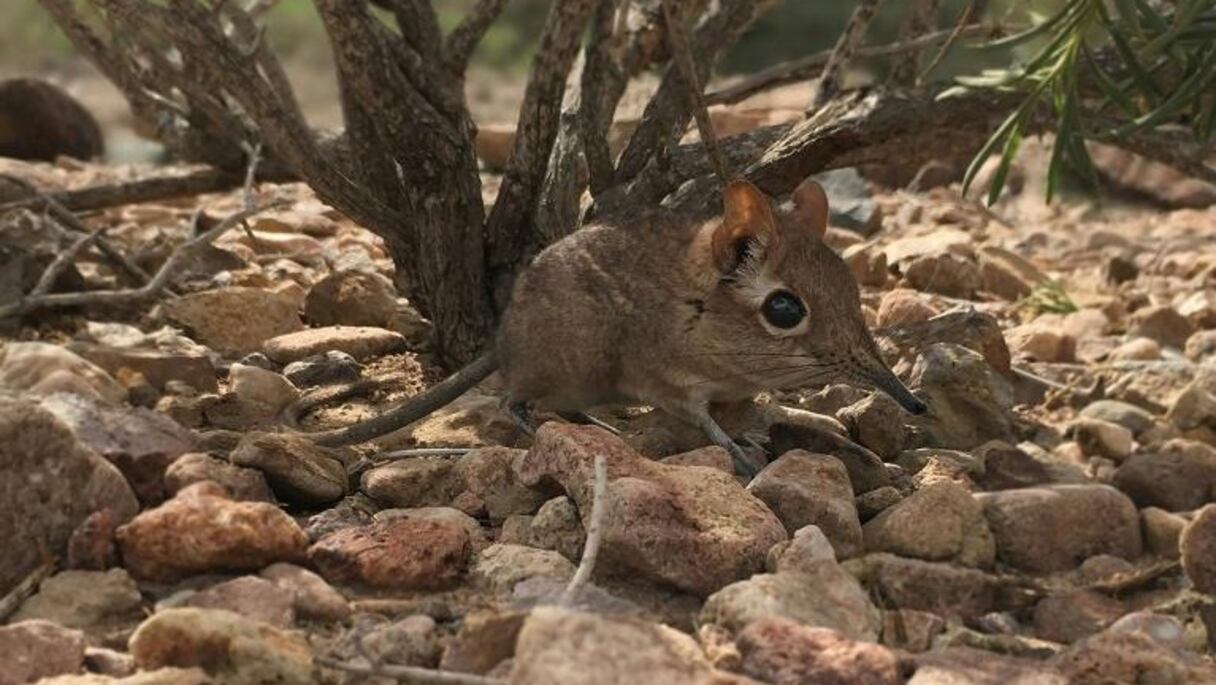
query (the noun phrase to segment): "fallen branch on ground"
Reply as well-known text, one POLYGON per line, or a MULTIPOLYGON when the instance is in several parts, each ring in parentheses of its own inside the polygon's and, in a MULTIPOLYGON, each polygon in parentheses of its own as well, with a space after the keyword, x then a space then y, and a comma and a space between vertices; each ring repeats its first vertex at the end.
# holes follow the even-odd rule
POLYGON ((570 606, 575 600, 581 588, 589 581, 594 570, 602 537, 602 525, 606 500, 607 472, 606 458, 602 454, 596 454, 594 465, 595 475, 592 504, 587 527, 587 536, 579 566, 560 598, 559 603, 564 606, 570 606))
POLYGON ((4 623, 26 600, 37 592, 42 581, 54 571, 56 564, 55 560, 50 560, 35 569, 0 599, 0 624, 4 623))
POLYGON ((322 667, 365 676, 380 676, 420 683, 432 683, 438 685, 505 685, 507 681, 501 679, 478 675, 445 671, 412 666, 392 665, 367 666, 316 655, 313 661, 322 667))

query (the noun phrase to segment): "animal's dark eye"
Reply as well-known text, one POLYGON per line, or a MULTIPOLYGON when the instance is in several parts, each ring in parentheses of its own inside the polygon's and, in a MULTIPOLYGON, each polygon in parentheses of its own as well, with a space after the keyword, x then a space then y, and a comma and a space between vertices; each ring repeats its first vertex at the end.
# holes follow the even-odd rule
POLYGON ((802 301, 790 291, 778 290, 770 294, 762 304, 761 311, 766 320, 773 326, 783 329, 789 329, 798 325, 806 315, 806 308, 802 301))

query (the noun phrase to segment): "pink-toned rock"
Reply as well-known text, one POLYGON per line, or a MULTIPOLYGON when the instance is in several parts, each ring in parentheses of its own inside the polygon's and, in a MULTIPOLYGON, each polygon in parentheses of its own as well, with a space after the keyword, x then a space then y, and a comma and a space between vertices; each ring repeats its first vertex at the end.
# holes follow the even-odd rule
POLYGON ((79 672, 83 665, 85 649, 84 635, 80 631, 67 629, 45 620, 31 620, 0 627, 0 685, 20 685, 34 682, 47 677, 79 672))
POLYGON ((817 685, 902 685, 900 662, 892 651, 880 645, 850 640, 830 629, 806 626, 783 618, 771 617, 755 621, 740 633, 737 643, 742 657, 742 670, 747 674, 763 681, 780 685, 810 683, 817 685))
POLYGON ((103 570, 115 564, 117 559, 116 532, 118 521, 114 511, 109 508, 104 508, 89 515, 72 533, 68 540, 67 555, 65 566, 67 569, 90 570, 103 570))
POLYGON ((748 492, 765 502, 785 526, 787 532, 792 533, 808 525, 817 525, 831 542, 838 558, 848 558, 861 552, 863 547, 862 531, 847 470, 840 460, 832 456, 793 450, 783 455, 763 469, 748 486, 748 492))
POLYGON ((1036 604, 1033 617, 1036 633, 1039 638, 1056 642, 1071 643, 1099 632, 1125 613, 1126 607, 1118 600, 1091 590, 1073 590, 1049 595, 1036 604))
POLYGON ((282 335, 265 340, 261 350, 276 363, 286 364, 334 350, 345 352, 360 361, 365 359, 403 350, 407 340, 400 334, 383 328, 346 326, 331 326, 322 328, 310 329, 282 335))
POLYGON ((344 621, 350 617, 351 609, 345 597, 318 575, 308 570, 292 564, 280 562, 271 565, 262 570, 258 575, 268 580, 291 595, 296 614, 302 618, 325 621, 344 621))
POLYGON ((885 294, 880 302, 877 315, 876 328, 884 328, 912 324, 927 321, 937 315, 938 311, 931 305, 923 299, 921 295, 914 290, 908 289, 896 289, 885 294))
POLYGON ((268 290, 250 287, 231 287, 214 290, 200 291, 169 300, 162 305, 166 317, 192 331, 196 340, 220 352, 239 353, 257 350, 264 340, 302 329, 295 304, 289 299, 268 290))
POLYGON ((512 463, 523 455, 525 451, 501 447, 488 447, 471 451, 459 460, 458 467, 468 491, 482 501, 491 521, 500 522, 513 514, 533 514, 550 497, 544 490, 527 486, 519 482, 512 463))
POLYGON ((1058 325, 1049 325, 1038 321, 1008 329, 1005 334, 1008 345, 1013 353, 1036 361, 1052 363, 1075 361, 1076 344, 1075 340, 1059 329, 1058 325))
POLYGON ((285 500, 313 506, 333 503, 345 495, 348 489, 348 478, 346 469, 337 451, 317 445, 303 435, 252 432, 245 435, 229 457, 233 464, 257 469, 263 473, 275 492, 285 500))
POLYGON ((274 505, 260 502, 238 502, 231 500, 221 486, 210 482, 202 482, 187 487, 161 506, 144 512, 118 530, 117 536, 125 565, 136 576, 153 580, 172 581, 191 574, 225 570, 255 570, 275 561, 294 561, 304 558, 308 539, 293 519, 274 505))
POLYGON ((224 486, 234 500, 273 502, 273 496, 263 474, 256 469, 238 466, 204 453, 189 453, 181 456, 170 464, 165 473, 165 486, 167 493, 171 496, 188 486, 201 481, 212 481, 224 486))
POLYGON ((340 530, 323 538, 309 549, 309 557, 324 578, 336 583, 362 583, 370 586, 400 589, 434 589, 448 587, 455 583, 463 573, 471 550, 469 534, 460 524, 446 521, 408 517, 374 523, 368 526, 340 530))
POLYGON ((676 466, 699 466, 713 468, 728 474, 734 475, 734 470, 730 455, 724 448, 715 445, 696 449, 690 451, 672 455, 659 460, 665 464, 676 466))
POLYGON ((965 566, 988 567, 994 562, 995 545, 980 506, 965 488, 949 481, 926 486, 880 513, 862 527, 867 551, 883 551, 931 561, 954 561, 965 566))
POLYGON ((1121 344, 1109 353, 1108 360, 1113 361, 1143 361, 1158 360, 1162 358, 1162 352, 1160 344, 1155 340, 1145 337, 1135 337, 1121 344))
POLYGON ((0 388, 23 392, 35 396, 49 395, 56 390, 78 390, 81 396, 116 404, 125 401, 127 394, 125 389, 103 369, 60 346, 41 342, 8 342, 0 351, 0 388), (75 380, 54 381, 55 377, 75 380))
POLYGON ((1195 330, 1194 324, 1172 307, 1164 306, 1151 306, 1140 309, 1133 313, 1128 332, 1130 337, 1143 337, 1150 338, 1164 346, 1180 349, 1184 348, 1187 339, 1195 330))
POLYGON ((295 617, 293 595, 269 580, 253 576, 243 576, 216 585, 196 593, 185 599, 180 606, 208 609, 222 609, 234 612, 251 619, 284 628, 290 627, 294 622, 295 617))
POLYGON ((379 274, 348 270, 333 273, 313 285, 308 294, 304 309, 305 317, 313 326, 347 325, 387 327, 396 307, 396 294, 390 281, 379 274))
POLYGON ((703 597, 733 581, 763 569, 767 549, 788 537, 781 523, 763 503, 745 491, 731 476, 711 468, 671 466, 646 460, 618 438, 601 429, 548 422, 538 430, 532 447, 516 467, 522 483, 534 486, 549 478, 560 484, 577 505, 586 525, 591 510, 595 457, 602 454, 607 463, 608 483, 600 560, 607 568, 626 569, 703 597))

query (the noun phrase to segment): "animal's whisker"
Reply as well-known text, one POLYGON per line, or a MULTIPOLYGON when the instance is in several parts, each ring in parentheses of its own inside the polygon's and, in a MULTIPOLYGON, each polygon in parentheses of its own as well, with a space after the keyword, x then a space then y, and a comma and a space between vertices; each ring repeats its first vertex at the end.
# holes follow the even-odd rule
POLYGON ((776 371, 776 377, 811 371, 815 371, 811 376, 826 375, 833 370, 829 368, 820 368, 805 364, 785 365, 749 369, 742 368, 735 372, 705 379, 688 384, 686 387, 693 387, 722 381, 741 376, 761 376, 766 382, 773 378, 776 371))

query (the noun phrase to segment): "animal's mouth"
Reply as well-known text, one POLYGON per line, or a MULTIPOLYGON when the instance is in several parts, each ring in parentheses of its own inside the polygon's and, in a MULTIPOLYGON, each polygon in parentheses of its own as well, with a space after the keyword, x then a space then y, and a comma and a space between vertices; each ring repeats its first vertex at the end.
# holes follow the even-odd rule
POLYGON ((884 373, 871 375, 869 379, 875 386, 893 399, 910 414, 921 415, 928 411, 928 406, 925 402, 915 396, 899 379, 896 375, 888 370, 884 373))

